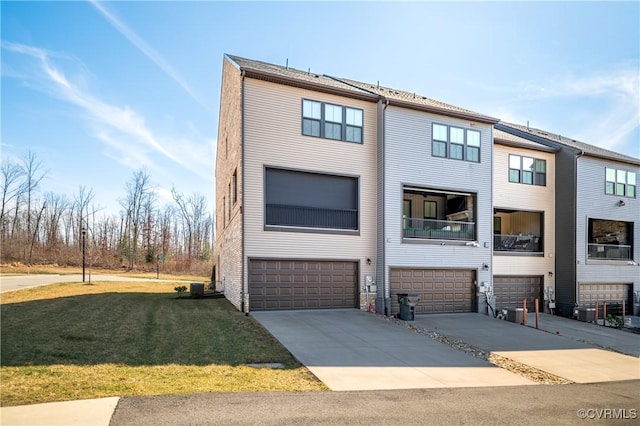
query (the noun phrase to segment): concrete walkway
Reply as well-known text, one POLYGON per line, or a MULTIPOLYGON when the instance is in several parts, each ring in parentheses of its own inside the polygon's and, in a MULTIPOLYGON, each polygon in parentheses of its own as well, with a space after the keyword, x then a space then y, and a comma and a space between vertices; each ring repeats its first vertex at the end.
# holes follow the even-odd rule
POLYGON ((20 425, 41 426, 108 426, 119 400, 118 397, 50 403, 11 407, 0 407, 0 423, 4 426, 16 426, 20 425))
MULTIPOLYGON (((0 292, 14 291, 34 287, 57 283, 63 283, 67 282, 74 283, 82 283, 82 274, 59 275, 53 274, 36 274, 34 275, 26 275, 4 276, 0 275, 0 292)), ((95 274, 91 275, 87 273, 85 276, 85 283, 102 281, 133 282, 137 281, 152 282, 172 282, 175 280, 168 280, 149 278, 137 278, 124 276, 95 274)))
POLYGON ((463 387, 534 385, 533 381, 497 367, 485 360, 473 357, 444 344, 437 342, 378 316, 351 309, 328 310, 253 312, 253 316, 292 353, 295 357, 332 390, 337 391, 463 387))

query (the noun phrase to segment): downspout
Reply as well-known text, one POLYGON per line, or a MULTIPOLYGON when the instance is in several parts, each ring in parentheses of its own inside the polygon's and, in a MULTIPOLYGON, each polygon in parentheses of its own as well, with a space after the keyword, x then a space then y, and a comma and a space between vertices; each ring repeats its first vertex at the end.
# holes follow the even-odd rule
POLYGON ((241 157, 240 162, 241 168, 242 190, 242 203, 240 207, 241 223, 241 276, 242 282, 241 305, 241 312, 245 312, 245 315, 249 316, 249 307, 247 303, 245 307, 246 296, 248 293, 248 280, 245 280, 245 225, 243 209, 244 209, 245 195, 245 166, 244 162, 245 156, 245 116, 244 112, 245 98, 245 70, 241 68, 241 150, 241 157))
MULTIPOLYGON (((577 222, 578 188, 578 160, 584 155, 584 151, 580 150, 576 156, 575 163, 575 173, 573 173, 573 183, 574 191, 575 195, 573 205, 573 219, 574 224, 577 222)), ((577 263, 575 258, 573 263, 574 277, 574 307, 579 306, 579 284, 577 274, 577 263)), ((576 237, 577 229, 575 225, 572 233, 573 237, 573 247, 576 247, 576 237)))
POLYGON ((381 235, 382 240, 381 245, 381 251, 382 259, 377 259, 381 269, 382 289, 382 296, 383 314, 387 316, 391 316, 391 303, 388 289, 389 284, 386 278, 386 234, 385 211, 386 207, 385 202, 386 185, 385 162, 385 141, 386 137, 385 132, 386 114, 386 110, 389 105, 389 100, 384 98, 384 105, 382 109, 380 128, 381 132, 380 139, 378 146, 378 154, 381 158, 380 163, 380 168, 379 173, 382 175, 377 178, 381 180, 381 194, 382 200, 378 200, 378 205, 382 206, 381 208, 382 212, 381 216, 382 230, 379 230, 378 235, 381 235))

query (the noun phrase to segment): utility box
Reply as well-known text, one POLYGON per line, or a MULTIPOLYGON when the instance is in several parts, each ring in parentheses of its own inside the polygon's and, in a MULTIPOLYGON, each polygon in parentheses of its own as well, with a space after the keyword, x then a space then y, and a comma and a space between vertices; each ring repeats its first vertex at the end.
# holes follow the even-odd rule
POLYGON ((595 322, 595 308, 579 308, 578 311, 577 319, 580 321, 585 322, 595 322))
POLYGON ((200 298, 204 297, 204 283, 190 283, 190 294, 191 298, 200 298))
POLYGON ((400 306, 399 319, 406 321, 413 321, 415 318, 415 307, 419 300, 420 300, 420 296, 417 294, 413 294, 399 293, 397 295, 400 306))
POLYGON ((524 317, 527 313, 527 311, 522 308, 510 308, 508 309, 507 310, 507 318, 506 316, 507 321, 512 322, 518 324, 523 324, 524 322, 524 317))

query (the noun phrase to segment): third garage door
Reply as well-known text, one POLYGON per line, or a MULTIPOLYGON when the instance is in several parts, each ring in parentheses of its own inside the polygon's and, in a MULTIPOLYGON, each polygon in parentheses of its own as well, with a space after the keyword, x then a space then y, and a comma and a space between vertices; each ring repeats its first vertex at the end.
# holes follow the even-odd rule
POLYGON ((519 307, 523 307, 523 300, 527 299, 527 309, 531 312, 534 308, 534 301, 537 297, 542 306, 543 276, 495 276, 494 279, 493 291, 495 296, 495 301, 496 309, 501 309, 519 307))
POLYGON ((399 309, 397 298, 397 293, 415 293, 420 295, 420 300, 415 309, 415 314, 444 313, 472 312, 474 307, 474 293, 475 271, 469 270, 441 269, 423 269, 391 268, 390 273, 390 284, 392 308, 392 312, 397 313, 399 309))
POLYGON ((356 308, 357 263, 345 261, 320 261, 277 259, 251 259, 249 263, 249 278, 250 310, 320 309, 325 308, 356 308))

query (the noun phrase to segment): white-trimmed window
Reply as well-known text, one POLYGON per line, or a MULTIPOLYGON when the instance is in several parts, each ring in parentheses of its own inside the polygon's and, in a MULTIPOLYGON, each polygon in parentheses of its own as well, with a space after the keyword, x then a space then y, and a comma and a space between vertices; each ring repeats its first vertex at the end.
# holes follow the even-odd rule
POLYGON ((357 143, 363 143, 363 110, 344 106, 303 99, 302 102, 302 135, 311 136, 357 143))
POLYGON ((636 173, 634 172, 621 169, 607 168, 605 170, 605 193, 609 195, 621 196, 625 197, 634 198, 636 197, 636 173))
POLYGON ((436 157, 440 157, 475 162, 480 162, 480 131, 434 123, 432 124, 432 155, 436 157))
POLYGON ((509 155, 509 182, 541 186, 546 186, 546 160, 526 156, 514 155, 509 155))

